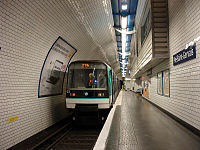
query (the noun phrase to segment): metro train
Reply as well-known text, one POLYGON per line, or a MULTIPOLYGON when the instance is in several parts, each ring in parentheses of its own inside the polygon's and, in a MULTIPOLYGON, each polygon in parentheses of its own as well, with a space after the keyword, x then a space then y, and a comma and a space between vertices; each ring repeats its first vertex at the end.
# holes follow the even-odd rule
POLYGON ((77 105, 78 107, 85 106, 94 106, 99 110, 101 110, 110 109, 114 103, 118 95, 121 88, 121 83, 120 81, 112 70, 110 66, 109 66, 105 63, 98 61, 92 60, 94 61, 76 61, 71 63, 68 68, 67 78, 66 99, 66 107, 72 109, 76 109, 77 105))

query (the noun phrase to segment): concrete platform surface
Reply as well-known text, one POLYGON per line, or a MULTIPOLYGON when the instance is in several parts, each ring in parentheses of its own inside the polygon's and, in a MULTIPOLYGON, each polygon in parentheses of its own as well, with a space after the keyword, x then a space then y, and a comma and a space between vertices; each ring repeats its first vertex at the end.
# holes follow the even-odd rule
POLYGON ((100 134, 94 147, 93 150, 104 150, 106 147, 107 141, 109 134, 112 122, 113 122, 113 118, 116 118, 113 116, 117 113, 114 112, 116 112, 116 108, 121 105, 122 97, 123 92, 121 90, 114 105, 109 114, 102 130, 100 133, 100 134))
POLYGON ((122 91, 122 104, 117 106, 114 113, 108 137, 106 141, 105 149, 108 150, 200 150, 200 138, 178 123, 167 115, 151 104, 145 100, 140 96, 132 92, 122 91))

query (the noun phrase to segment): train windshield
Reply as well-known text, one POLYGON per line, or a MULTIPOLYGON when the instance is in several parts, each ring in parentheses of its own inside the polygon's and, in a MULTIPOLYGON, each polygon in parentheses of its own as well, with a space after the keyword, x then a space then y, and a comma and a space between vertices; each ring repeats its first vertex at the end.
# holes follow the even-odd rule
POLYGON ((107 90, 107 73, 106 68, 107 68, 105 64, 99 62, 91 63, 92 62, 88 63, 88 62, 86 63, 72 63, 69 68, 68 73, 68 89, 85 90, 107 90))

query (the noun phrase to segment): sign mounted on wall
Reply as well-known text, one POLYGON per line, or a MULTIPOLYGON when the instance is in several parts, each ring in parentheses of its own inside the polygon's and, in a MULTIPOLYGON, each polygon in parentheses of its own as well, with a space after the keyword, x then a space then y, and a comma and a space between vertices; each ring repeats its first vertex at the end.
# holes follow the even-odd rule
POLYGON ((194 42, 194 44, 188 47, 188 48, 181 51, 174 55, 173 56, 173 64, 174 66, 182 63, 192 59, 196 58, 196 45, 194 42))
POLYGON ((163 90, 162 89, 163 85, 162 78, 162 72, 159 72, 157 75, 157 93, 161 95, 163 95, 163 90))
POLYGON ((56 95, 61 95, 63 92, 63 85, 66 69, 71 59, 77 51, 77 50, 61 37, 60 38, 59 36, 50 49, 47 55, 42 68, 40 76, 38 92, 38 97, 44 97, 56 95))

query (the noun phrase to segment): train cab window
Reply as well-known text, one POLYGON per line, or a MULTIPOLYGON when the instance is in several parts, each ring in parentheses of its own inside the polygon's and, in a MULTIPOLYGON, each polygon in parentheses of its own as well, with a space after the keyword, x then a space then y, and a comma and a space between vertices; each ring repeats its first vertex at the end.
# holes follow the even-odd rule
POLYGON ((88 90, 92 89, 99 90, 106 90, 108 85, 107 84, 107 66, 102 63, 97 63, 99 62, 93 63, 82 63, 78 62, 80 63, 72 63, 69 68, 68 79, 68 89, 73 89, 88 90))

